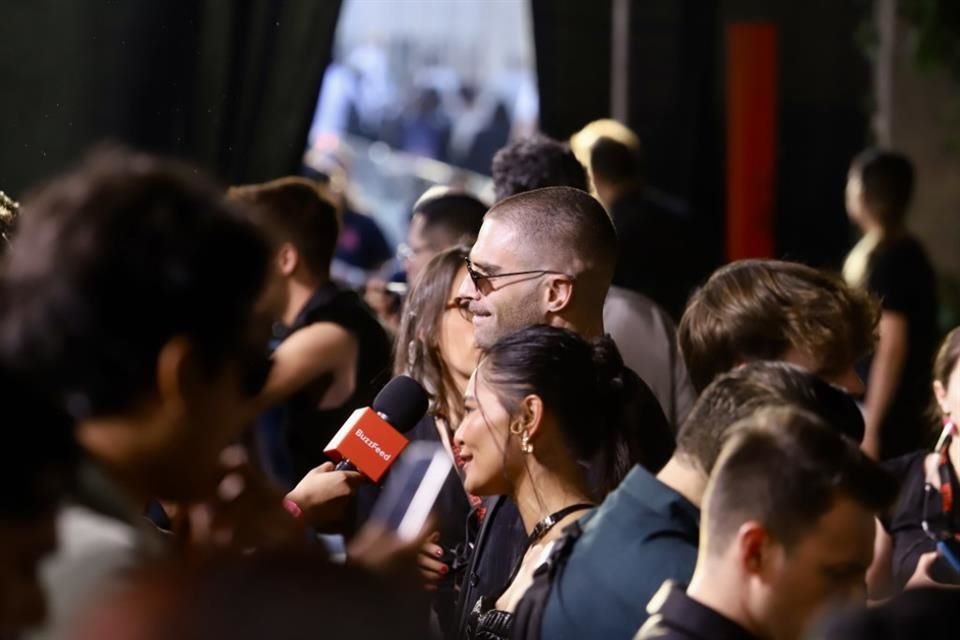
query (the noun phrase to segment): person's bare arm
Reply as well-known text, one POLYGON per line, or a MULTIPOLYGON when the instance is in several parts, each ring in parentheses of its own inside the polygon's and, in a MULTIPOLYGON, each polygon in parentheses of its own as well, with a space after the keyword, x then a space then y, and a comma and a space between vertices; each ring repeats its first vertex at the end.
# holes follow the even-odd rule
POLYGON ((907 319, 902 313, 883 310, 879 324, 879 338, 870 369, 869 382, 865 402, 865 419, 866 427, 863 445, 863 450, 874 459, 879 459, 881 438, 880 429, 901 378, 909 346, 907 319))
POLYGON ((285 400, 316 378, 327 373, 334 373, 336 395, 346 398, 353 394, 355 383, 354 375, 358 346, 356 338, 342 327, 332 323, 322 322, 307 326, 293 333, 278 346, 273 355, 273 366, 266 384, 256 403, 258 412, 285 400))

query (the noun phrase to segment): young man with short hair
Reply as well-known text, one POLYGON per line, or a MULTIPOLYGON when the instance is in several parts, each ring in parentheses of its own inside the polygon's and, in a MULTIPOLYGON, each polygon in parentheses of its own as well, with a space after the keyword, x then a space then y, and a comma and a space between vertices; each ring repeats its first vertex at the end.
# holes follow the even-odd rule
POLYGON ((718 375, 744 363, 759 360, 780 360, 801 366, 854 394, 861 394, 864 386, 854 367, 874 346, 879 306, 869 295, 845 285, 840 279, 802 264, 775 260, 742 260, 722 267, 693 295, 679 325, 678 342, 694 387, 701 391, 718 375))
POLYGON ((583 526, 551 584, 544 611, 541 637, 562 640, 589 636, 628 637, 647 619, 646 605, 665 580, 688 581, 694 569, 700 536, 700 509, 707 483, 732 425, 763 408, 777 406, 797 407, 819 416, 835 430, 857 443, 863 434, 863 419, 852 397, 798 367, 776 362, 755 362, 722 374, 706 388, 678 433, 676 454, 656 476, 637 466, 594 512, 582 521, 583 526), (602 607, 605 615, 598 619, 594 612, 602 607))
POLYGON ((650 604, 650 618, 637 635, 637 639, 775 638, 779 640, 801 639, 816 619, 831 608, 865 600, 865 574, 872 561, 875 518, 897 495, 897 481, 852 444, 811 414, 788 409, 762 411, 737 425, 714 470, 704 500, 703 538, 695 571, 686 592, 668 582, 650 604))
POLYGON ((273 257, 267 289, 261 301, 261 309, 275 321, 274 367, 259 400, 263 409, 279 405, 279 425, 272 421, 268 442, 275 476, 290 485, 327 460, 323 449, 353 410, 370 404, 389 374, 390 345, 387 335, 372 313, 354 292, 340 288, 330 280, 330 267, 336 245, 338 226, 336 205, 310 180, 290 176, 266 183, 232 188, 227 197, 248 207, 249 214, 271 241, 273 257), (285 461, 286 455, 292 460, 292 470, 285 461))
POLYGON ((21 376, 42 385, 76 421, 76 437, 86 457, 70 502, 58 512, 58 527, 63 543, 44 571, 52 611, 50 630, 63 631, 75 611, 103 579, 166 545, 142 516, 145 504, 155 498, 187 502, 211 498, 222 477, 220 452, 239 437, 249 418, 252 399, 260 392, 270 367, 263 345, 269 328, 255 319, 254 308, 266 278, 269 248, 259 231, 223 200, 222 193, 189 167, 140 154, 113 150, 100 152, 29 197, 2 276, 5 306, 0 315, 0 347, 7 363, 21 376))

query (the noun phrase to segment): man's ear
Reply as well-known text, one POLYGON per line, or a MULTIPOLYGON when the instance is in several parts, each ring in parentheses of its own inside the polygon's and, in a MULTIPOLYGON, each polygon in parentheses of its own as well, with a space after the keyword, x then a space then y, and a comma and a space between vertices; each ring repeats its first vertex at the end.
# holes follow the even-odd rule
POLYGON ((547 311, 558 313, 564 310, 570 305, 573 295, 573 283, 570 279, 560 276, 549 277, 547 282, 546 299, 546 305, 547 311))
POLYGON ((165 343, 158 354, 156 366, 156 387, 157 397, 162 407, 169 411, 179 414, 186 412, 188 388, 195 374, 193 347, 185 336, 175 336, 165 343))
POLYGON ((288 242, 284 242, 280 247, 276 255, 277 268, 282 275, 288 277, 295 272, 299 264, 299 253, 292 243, 288 242))
POLYGON ((770 535, 766 528, 761 524, 755 521, 748 521, 741 525, 737 533, 737 550, 741 571, 746 575, 755 576, 766 581, 772 572, 776 571, 782 561, 782 549, 770 535))

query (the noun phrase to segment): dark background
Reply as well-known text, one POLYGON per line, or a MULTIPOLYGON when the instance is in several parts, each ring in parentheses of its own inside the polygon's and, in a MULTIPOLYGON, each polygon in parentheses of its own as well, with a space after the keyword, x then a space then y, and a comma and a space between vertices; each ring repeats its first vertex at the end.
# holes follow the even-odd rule
MULTIPOLYGON (((340 2, 329 0, 253 0, 176 2, 88 0, 82 3, 34 0, 6 4, 0 30, 0 188, 19 198, 27 186, 64 168, 95 142, 108 139, 193 160, 226 182, 264 180, 297 170, 324 67, 329 63, 340 2)), ((822 265, 838 266, 851 240, 842 205, 844 181, 849 158, 867 143, 871 69, 854 36, 869 16, 869 1, 808 0, 802 3, 737 0, 647 0, 633 3, 630 24, 629 125, 639 133, 647 154, 651 182, 689 202, 715 262, 722 260, 724 201, 724 32, 730 21, 759 20, 776 22, 780 31, 776 238, 778 255, 822 265)), ((541 124, 545 133, 564 138, 594 118, 609 116, 611 1, 533 0, 534 32, 540 88, 541 124)))

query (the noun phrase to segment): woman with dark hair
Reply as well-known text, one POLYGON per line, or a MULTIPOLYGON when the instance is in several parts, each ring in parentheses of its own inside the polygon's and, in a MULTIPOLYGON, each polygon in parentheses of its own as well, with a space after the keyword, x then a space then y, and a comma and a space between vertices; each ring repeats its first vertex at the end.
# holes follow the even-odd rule
MULTIPOLYGON (((397 338, 394 363, 395 375, 406 374, 421 383, 431 396, 429 413, 409 434, 411 440, 440 442, 450 454, 459 469, 461 462, 452 436, 464 413, 464 395, 469 378, 479 359, 479 352, 474 343, 470 312, 457 296, 461 280, 466 276, 465 249, 457 247, 441 252, 429 261, 409 293, 397 338)), ((481 501, 465 492, 459 475, 452 474, 440 494, 436 509, 438 530, 425 547, 420 559, 421 572, 436 591, 433 604, 439 627, 445 637, 452 637, 457 594, 456 587, 465 560, 468 532, 477 532, 483 513, 481 501)))
POLYGON ((849 285, 864 288, 881 300, 882 311, 878 328, 879 337, 866 378, 864 450, 875 459, 887 459, 907 454, 923 445, 924 421, 930 386, 930 367, 937 341, 937 306, 935 273, 923 247, 908 231, 905 222, 914 189, 914 166, 905 155, 893 151, 870 149, 859 154, 852 162, 847 182, 846 203, 849 216, 864 236, 850 253, 844 266, 844 276, 849 285))
MULTIPOLYGON (((602 496, 592 489, 586 471, 587 462, 616 448, 616 427, 622 418, 615 409, 605 413, 602 408, 622 406, 617 397, 624 392, 622 361, 611 339, 605 337, 589 343, 570 330, 535 324, 497 341, 485 355, 470 380, 465 399, 466 413, 455 435, 464 464, 464 487, 472 494, 485 496, 508 495, 517 506, 527 535, 527 548, 502 590, 481 599, 474 608, 467 626, 468 638, 497 639, 510 637, 514 609, 532 582, 534 570, 542 564, 564 528, 586 514, 602 496)), ((604 457, 611 460, 617 456, 608 452, 604 457)))

